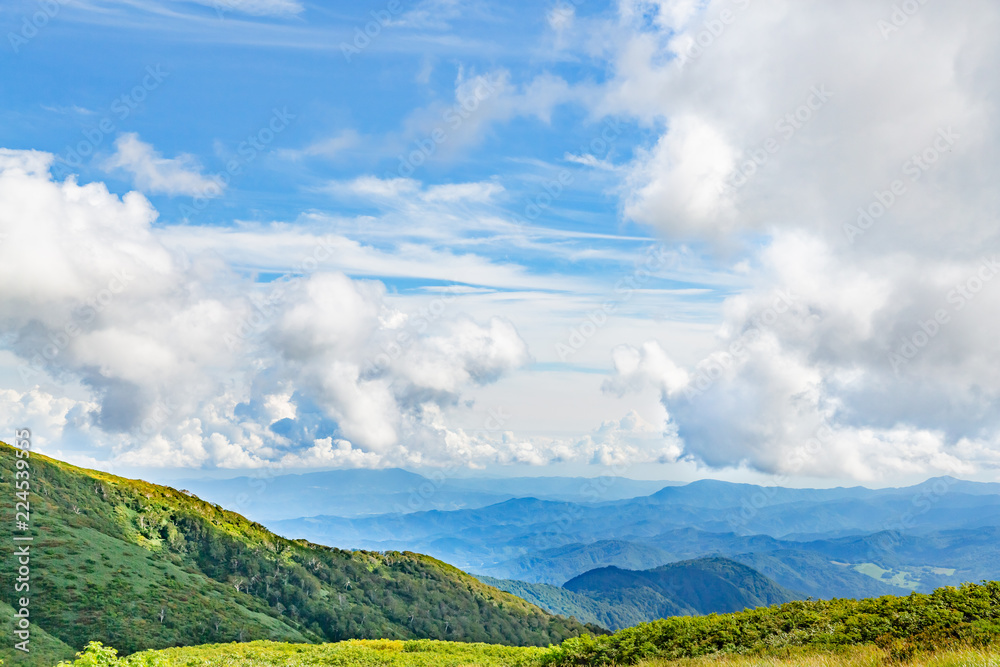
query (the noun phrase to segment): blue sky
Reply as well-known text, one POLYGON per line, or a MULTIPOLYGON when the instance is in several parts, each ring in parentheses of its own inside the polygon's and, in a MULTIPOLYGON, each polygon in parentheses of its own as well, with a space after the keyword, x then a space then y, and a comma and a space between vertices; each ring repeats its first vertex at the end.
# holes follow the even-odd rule
POLYGON ((850 479, 882 483, 942 473, 990 477, 997 461, 994 381, 979 376, 996 351, 976 332, 989 327, 991 291, 908 356, 908 343, 954 285, 990 256, 994 124, 987 109, 994 49, 971 36, 973 14, 923 8, 901 25, 892 24, 891 5, 851 3, 840 13, 785 3, 763 6, 746 0, 513 3, 446 0, 318 4, 296 0, 15 0, 0 8, 0 143, 7 182, 2 251, 21 286, 7 296, 0 374, 10 420, 29 419, 50 451, 90 465, 135 469, 368 466, 457 467, 500 474, 616 474, 674 479, 708 476, 823 484, 850 479), (850 232, 858 207, 885 200, 907 154, 930 150, 935 160, 887 204, 876 225, 850 232), (80 319, 118 270, 131 277, 91 319, 80 319), (370 365, 391 349, 391 363, 370 365))

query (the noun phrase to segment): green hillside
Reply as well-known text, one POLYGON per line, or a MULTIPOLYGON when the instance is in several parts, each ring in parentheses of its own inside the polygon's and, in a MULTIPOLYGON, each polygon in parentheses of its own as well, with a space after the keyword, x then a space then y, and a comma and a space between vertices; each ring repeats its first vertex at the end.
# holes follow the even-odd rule
POLYGON ((649 570, 635 571, 611 567, 595 569, 566 582, 564 588, 620 609, 632 609, 643 620, 652 620, 671 616, 729 612, 790 601, 804 596, 784 588, 750 567, 725 558, 713 557, 673 563, 649 570))
MULTIPOLYGON (((58 639, 39 628, 31 628, 30 656, 21 656, 12 662, 16 663, 21 662, 26 657, 30 657, 31 664, 42 665, 53 665, 63 658, 73 654, 73 649, 58 639)), ((4 602, 0 602, 0 635, 5 638, 5 649, 9 648, 7 638, 13 638, 15 609, 4 602)))
MULTIPOLYGON (((31 454, 31 521, 35 538, 31 548, 31 626, 57 640, 53 650, 66 656, 96 639, 127 654, 149 648, 261 639, 295 642, 335 641, 353 638, 429 638, 523 645, 548 645, 583 632, 581 623, 553 616, 516 597, 490 587, 444 563, 415 553, 354 552, 283 539, 241 516, 169 488, 75 467, 37 454, 31 454)), ((0 581, 0 602, 14 603, 12 541, 1 540, 0 559, 4 564, 0 581)), ((0 443, 0 495, 13 500, 14 449, 0 443)), ((16 663, 22 656, 5 643, 0 649, 0 657, 16 663)))
POLYGON ((574 617, 582 622, 616 630, 640 623, 647 620, 639 609, 627 603, 615 604, 591 598, 586 595, 548 584, 532 583, 515 580, 499 579, 479 575, 480 580, 491 586, 513 594, 554 614, 569 617, 574 617))

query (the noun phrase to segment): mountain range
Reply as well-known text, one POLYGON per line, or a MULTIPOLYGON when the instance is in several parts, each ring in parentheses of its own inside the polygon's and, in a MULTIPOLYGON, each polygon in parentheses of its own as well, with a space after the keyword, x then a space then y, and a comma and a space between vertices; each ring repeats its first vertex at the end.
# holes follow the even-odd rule
MULTIPOLYGON (((609 598, 606 587, 578 587, 580 577, 606 576, 621 582, 620 571, 650 571, 683 561, 720 557, 749 568, 797 598, 858 598, 923 591, 964 582, 1000 578, 1000 484, 969 482, 941 476, 911 487, 882 489, 865 488, 791 489, 705 480, 684 485, 671 485, 643 497, 576 502, 528 497, 507 500, 484 507, 448 511, 434 510, 351 518, 324 515, 266 522, 277 533, 369 549, 410 549, 433 555, 560 614, 571 608, 577 617, 614 629, 666 613, 694 613, 703 608, 679 600, 661 601, 662 592, 650 583, 630 585, 630 594, 609 598)), ((741 598, 747 605, 756 603, 752 595, 741 598)))
POLYGON ((171 483, 209 501, 228 507, 239 507, 242 514, 260 522, 321 514, 335 514, 342 517, 359 517, 390 513, 405 513, 426 510, 474 509, 517 498, 532 497, 547 500, 577 502, 626 499, 653 493, 671 482, 648 481, 608 476, 592 478, 564 477, 461 478, 440 473, 425 476, 400 469, 348 469, 297 474, 244 476, 228 479, 187 479, 171 483))

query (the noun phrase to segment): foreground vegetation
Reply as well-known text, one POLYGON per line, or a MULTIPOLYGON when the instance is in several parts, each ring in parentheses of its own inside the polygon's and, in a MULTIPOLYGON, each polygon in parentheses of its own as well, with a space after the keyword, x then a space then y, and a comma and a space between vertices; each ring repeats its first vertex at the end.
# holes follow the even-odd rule
POLYGON ((804 647, 820 650, 840 650, 848 647, 869 645, 883 648, 895 659, 908 658, 922 651, 930 651, 960 644, 980 648, 1000 643, 1000 582, 987 582, 981 585, 967 584, 957 588, 945 587, 928 594, 912 594, 904 597, 890 596, 860 600, 798 601, 729 614, 669 618, 629 628, 608 636, 570 638, 554 650, 549 663, 562 666, 573 665, 634 664, 646 659, 681 659, 721 653, 751 653, 798 650, 804 647))
POLYGON ((887 596, 865 600, 799 601, 723 615, 674 617, 632 627, 609 636, 584 635, 547 648, 502 646, 435 641, 351 641, 334 644, 312 645, 265 642, 180 648, 138 653, 117 659, 114 650, 94 643, 73 664, 78 667, 175 667, 190 665, 245 667, 320 665, 407 667, 552 667, 617 665, 755 667, 794 665, 853 667, 891 663, 945 667, 949 665, 1000 666, 1000 581, 901 597, 887 596))
MULTIPOLYGON (((413 641, 385 640, 353 640, 336 644, 304 645, 261 642, 181 648, 145 652, 122 658, 116 657, 114 650, 94 644, 73 663, 72 667, 282 667, 297 667, 309 665, 335 665, 345 667, 544 667, 552 663, 553 651, 548 649, 423 640, 413 641)), ((774 650, 753 655, 720 654, 675 660, 657 659, 643 661, 636 667, 872 667, 888 664, 924 667, 1000 667, 1000 650, 960 647, 930 652, 919 652, 907 658, 895 657, 891 650, 874 646, 860 646, 836 650, 798 649, 774 650)), ((70 663, 62 663, 59 667, 70 667, 70 663)))

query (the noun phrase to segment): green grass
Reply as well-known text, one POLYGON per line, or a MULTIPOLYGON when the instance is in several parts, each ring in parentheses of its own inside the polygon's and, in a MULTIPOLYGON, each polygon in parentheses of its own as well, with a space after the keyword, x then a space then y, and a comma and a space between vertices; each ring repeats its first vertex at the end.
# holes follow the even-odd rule
MULTIPOLYGON (((8 660, 6 664, 10 667, 21 665, 52 665, 61 660, 74 654, 73 649, 58 639, 50 635, 40 628, 31 628, 30 643, 30 654, 25 654, 20 651, 12 650, 6 656, 8 660)), ((7 648, 14 642, 14 608, 0 601, 0 636, 7 648)))
MULTIPOLYGON (((912 590, 918 588, 922 583, 920 579, 914 576, 915 573, 905 570, 884 569, 873 563, 862 563, 852 566, 854 570, 862 574, 891 585, 912 590)), ((952 575, 955 570, 951 570, 952 575)))

